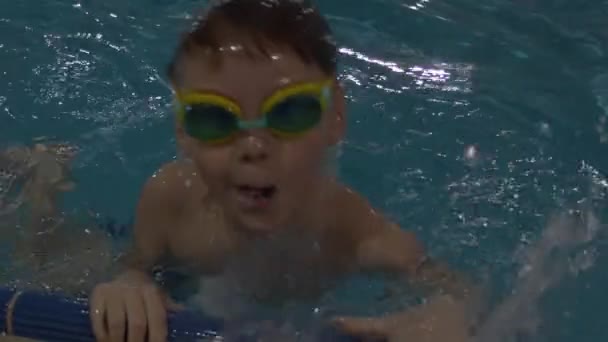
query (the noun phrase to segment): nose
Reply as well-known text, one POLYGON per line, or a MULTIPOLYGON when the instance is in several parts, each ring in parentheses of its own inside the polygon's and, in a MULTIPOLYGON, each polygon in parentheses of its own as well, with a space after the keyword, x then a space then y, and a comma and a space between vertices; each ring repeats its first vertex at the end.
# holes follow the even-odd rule
POLYGON ((269 145, 268 141, 261 136, 252 134, 248 134, 248 135, 239 140, 239 149, 238 156, 239 162, 250 164, 263 162, 267 160, 269 156, 269 145))

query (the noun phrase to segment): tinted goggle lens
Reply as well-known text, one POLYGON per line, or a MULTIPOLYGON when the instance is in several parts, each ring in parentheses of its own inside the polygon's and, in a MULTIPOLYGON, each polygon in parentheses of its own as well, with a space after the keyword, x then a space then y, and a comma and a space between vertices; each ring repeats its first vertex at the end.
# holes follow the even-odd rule
MULTIPOLYGON (((290 96, 279 102, 271 108, 269 112, 265 114, 264 128, 267 128, 280 135, 294 135, 303 133, 317 125, 321 119, 323 111, 323 105, 320 98, 311 94, 300 94, 290 96)), ((204 141, 220 141, 228 138, 241 129, 248 126, 244 121, 239 120, 236 114, 221 105, 208 103, 193 103, 184 106, 184 124, 186 132, 191 136, 204 141)))
POLYGON ((222 140, 228 137, 238 130, 238 119, 234 114, 223 107, 213 104, 198 103, 185 106, 184 126, 187 133, 191 136, 204 141, 222 140))

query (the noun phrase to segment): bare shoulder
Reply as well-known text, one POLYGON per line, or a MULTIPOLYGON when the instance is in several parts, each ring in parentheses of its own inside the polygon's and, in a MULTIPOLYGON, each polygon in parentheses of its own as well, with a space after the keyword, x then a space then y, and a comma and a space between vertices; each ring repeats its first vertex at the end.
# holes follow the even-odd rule
POLYGON ((189 194, 195 191, 199 193, 204 190, 205 186, 197 175, 197 171, 191 163, 184 161, 174 161, 164 165, 147 180, 142 193, 142 201, 148 199, 157 202, 161 202, 165 208, 175 211, 179 211, 187 199, 189 194))
POLYGON ((332 181, 331 186, 333 195, 331 198, 332 206, 335 210, 335 229, 355 236, 359 239, 363 239, 367 236, 374 233, 383 226, 386 219, 370 203, 366 198, 350 187, 337 181, 332 181))
POLYGON ((404 268, 408 268, 417 263, 418 259, 424 254, 424 249, 414 232, 404 229, 384 215, 381 211, 373 207, 366 198, 344 184, 335 183, 335 193, 333 206, 336 210, 336 230, 343 235, 348 235, 350 240, 356 245, 359 261, 367 267, 375 267, 381 264, 390 264, 404 268))
POLYGON ((193 166, 183 161, 174 161, 164 165, 149 178, 144 185, 137 205, 134 229, 134 239, 135 247, 132 254, 133 261, 144 266, 148 266, 157 260, 160 256, 168 251, 170 236, 169 232, 173 231, 182 214, 184 207, 196 187, 200 191, 203 182, 192 176, 195 171, 193 166))

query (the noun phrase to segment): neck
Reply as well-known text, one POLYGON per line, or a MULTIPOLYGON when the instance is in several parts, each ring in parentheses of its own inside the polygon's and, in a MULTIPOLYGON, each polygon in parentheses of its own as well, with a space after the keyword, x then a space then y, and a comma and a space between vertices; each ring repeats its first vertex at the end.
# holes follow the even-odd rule
POLYGON ((287 225, 281 229, 279 235, 297 235, 318 237, 322 236, 333 223, 333 205, 336 187, 336 179, 329 177, 324 177, 308 195, 304 197, 300 203, 300 208, 287 225))

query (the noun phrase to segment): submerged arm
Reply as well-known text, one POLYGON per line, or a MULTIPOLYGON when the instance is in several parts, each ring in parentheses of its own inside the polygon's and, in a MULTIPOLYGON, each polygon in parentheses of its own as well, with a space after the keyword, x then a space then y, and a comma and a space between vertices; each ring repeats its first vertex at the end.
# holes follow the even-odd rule
POLYGON ((362 269, 372 271, 383 271, 402 279, 417 293, 425 297, 437 295, 447 295, 459 300, 466 300, 473 299, 479 292, 471 279, 463 273, 453 269, 445 262, 437 260, 427 255, 422 245, 411 232, 405 231, 399 227, 379 217, 376 232, 371 234, 361 243, 358 255, 362 269))
POLYGON ((357 242, 357 262, 362 271, 386 273, 401 280, 403 290, 412 289, 424 299, 421 305, 376 319, 357 319, 349 318, 340 320, 339 327, 349 334, 386 338, 390 341, 414 340, 437 341, 464 341, 468 338, 471 321, 478 307, 481 292, 469 278, 462 273, 451 269, 446 263, 435 260, 426 254, 425 249, 412 232, 405 231, 371 208, 367 202, 359 196, 352 194, 348 221, 357 242))

